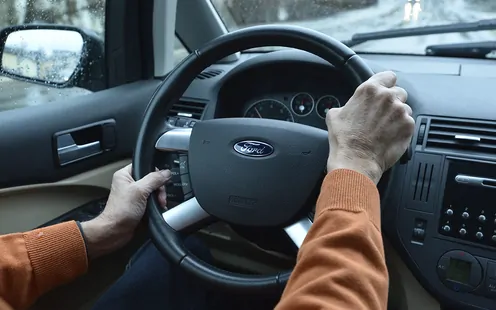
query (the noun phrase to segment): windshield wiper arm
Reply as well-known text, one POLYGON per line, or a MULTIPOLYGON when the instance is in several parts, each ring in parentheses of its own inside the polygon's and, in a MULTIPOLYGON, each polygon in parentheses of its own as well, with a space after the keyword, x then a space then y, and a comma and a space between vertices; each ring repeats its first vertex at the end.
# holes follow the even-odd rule
POLYGON ((394 29, 382 31, 363 33, 357 33, 353 35, 351 39, 343 42, 346 46, 351 47, 368 41, 403 37, 428 35, 435 34, 455 33, 464 32, 468 32, 490 30, 496 30, 496 19, 487 19, 475 22, 459 23, 431 26, 408 28, 394 29))
POLYGON ((432 45, 426 47, 426 55, 435 56, 451 57, 474 58, 480 58, 482 59, 487 58, 486 56, 496 51, 496 41, 485 41, 481 42, 471 42, 467 43, 447 44, 432 45))

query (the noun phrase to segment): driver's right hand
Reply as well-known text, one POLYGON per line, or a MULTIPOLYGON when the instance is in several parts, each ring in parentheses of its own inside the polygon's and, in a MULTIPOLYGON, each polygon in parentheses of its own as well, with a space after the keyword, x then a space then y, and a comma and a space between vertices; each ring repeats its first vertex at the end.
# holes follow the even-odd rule
POLYGON ((327 113, 326 120, 329 135, 330 153, 327 164, 328 172, 342 168, 354 170, 367 176, 377 184, 383 173, 397 162, 407 149, 412 137, 415 125, 411 108, 406 104, 407 93, 403 88, 396 86, 396 74, 391 71, 385 71, 374 75, 358 87, 353 95, 344 107, 332 109, 327 113))

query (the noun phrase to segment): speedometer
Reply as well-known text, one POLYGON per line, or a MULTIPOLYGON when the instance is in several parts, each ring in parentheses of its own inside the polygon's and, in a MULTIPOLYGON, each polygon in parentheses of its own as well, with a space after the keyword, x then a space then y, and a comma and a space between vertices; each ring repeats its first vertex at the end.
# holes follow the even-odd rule
POLYGON ((310 94, 306 93, 298 93, 292 98, 291 103, 291 108, 293 112, 294 113, 299 116, 306 116, 310 114, 313 110, 314 108, 314 100, 312 96, 310 94))
POLYGON ((271 99, 264 99, 256 102, 249 106, 245 113, 244 117, 257 118, 264 118, 280 120, 285 121, 294 122, 294 118, 291 112, 288 107, 281 102, 277 100, 271 99))
POLYGON ((317 114, 322 118, 325 119, 328 111, 333 108, 339 108, 341 105, 338 99, 335 97, 331 95, 325 95, 319 99, 316 105, 317 114))

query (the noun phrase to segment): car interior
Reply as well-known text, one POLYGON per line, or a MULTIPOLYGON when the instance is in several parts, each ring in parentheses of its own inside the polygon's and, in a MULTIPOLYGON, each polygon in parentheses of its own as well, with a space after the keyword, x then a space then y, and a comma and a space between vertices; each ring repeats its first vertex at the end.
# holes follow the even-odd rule
MULTIPOLYGON (((380 180, 382 230, 390 283, 388 309, 408 310, 496 309, 496 212, 492 199, 496 191, 496 114, 493 106, 496 69, 494 60, 451 53, 422 55, 352 51, 354 43, 344 44, 324 34, 303 27, 278 25, 262 25, 229 32, 211 1, 152 1, 106 0, 105 46, 91 33, 79 27, 41 24, 10 27, 0 31, 0 53, 7 54, 7 43, 17 31, 70 31, 80 35, 83 52, 72 76, 50 81, 6 70, 4 60, 0 73, 11 78, 52 87, 56 91, 76 86, 91 91, 87 94, 0 113, 0 140, 5 149, 0 155, 0 234, 20 232, 69 220, 85 221, 94 218, 104 209, 114 172, 133 162, 134 177, 141 178, 154 167, 171 169, 173 177, 167 188, 168 210, 162 214, 156 207, 156 197, 150 199, 149 212, 133 240, 123 249, 90 263, 88 274, 43 296, 31 309, 88 309, 123 272, 132 254, 150 237, 170 260, 180 257, 199 278, 224 290, 231 286, 250 291, 279 287, 295 264, 296 253, 312 222, 315 202, 324 175, 328 149, 325 116, 330 109, 344 106, 359 84, 378 71, 393 70, 398 78, 398 85, 406 89, 416 125, 409 152, 380 180), (215 260, 215 268, 203 266, 186 255, 176 230, 198 235, 208 245, 215 260), (255 165, 241 157, 248 143, 270 143, 271 153, 298 154, 298 162, 288 155, 284 162, 255 165), (176 36, 191 53, 181 62, 174 66, 173 55, 176 36), (281 180, 288 179, 288 167, 297 170, 302 179, 287 184, 281 180), (237 181, 259 185, 249 190, 235 185, 237 181), (266 207, 254 211, 247 207, 258 202, 266 207), (299 202, 297 208, 287 207, 289 198, 299 202)), ((356 42, 372 39, 366 36, 356 36, 356 42)), ((425 29, 415 35, 428 34, 425 29)))

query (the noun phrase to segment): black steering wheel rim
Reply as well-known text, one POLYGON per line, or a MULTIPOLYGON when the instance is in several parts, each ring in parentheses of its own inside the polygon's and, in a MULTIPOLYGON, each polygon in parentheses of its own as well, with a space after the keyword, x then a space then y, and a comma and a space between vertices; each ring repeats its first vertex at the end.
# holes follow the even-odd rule
MULTIPOLYGON (((277 26, 270 25, 252 27, 229 33, 217 38, 189 55, 172 71, 158 87, 151 99, 144 116, 142 126, 139 133, 133 159, 133 175, 136 180, 140 179, 154 170, 153 160, 156 150, 152 147, 160 136, 165 131, 164 118, 171 106, 177 101, 197 75, 210 65, 227 56, 240 51, 257 47, 280 46, 304 50, 322 58, 332 64, 343 73, 352 86, 356 87, 369 78, 373 73, 363 60, 350 49, 338 41, 321 33, 309 29, 293 26, 277 26)), ((275 275, 245 275, 228 272, 214 267, 200 260, 189 253, 184 246, 181 236, 163 220, 156 195, 152 195, 148 201, 147 208, 151 237, 159 251, 173 263, 181 267, 188 273, 205 281, 210 285, 226 290, 247 293, 254 293, 279 291, 285 286, 291 271, 282 272, 275 275)))

